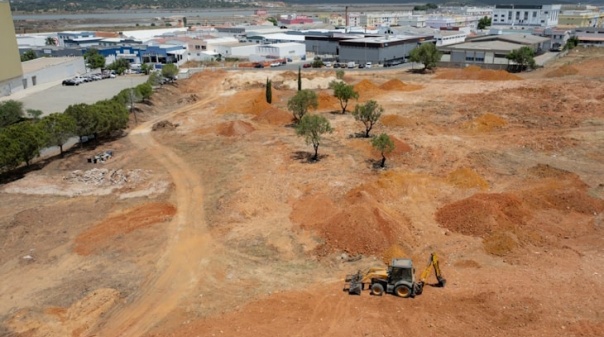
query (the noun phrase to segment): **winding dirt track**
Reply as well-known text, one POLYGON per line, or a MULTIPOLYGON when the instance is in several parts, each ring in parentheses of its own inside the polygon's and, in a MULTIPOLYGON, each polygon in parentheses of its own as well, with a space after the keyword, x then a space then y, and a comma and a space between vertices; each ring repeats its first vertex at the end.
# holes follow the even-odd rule
POLYGON ((134 300, 118 308, 112 312, 107 324, 98 331, 97 336, 141 336, 151 329, 176 308, 180 301, 191 293, 201 279, 203 268, 212 252, 213 243, 207 231, 203 207, 203 188, 198 174, 190 168, 186 162, 170 149, 158 143, 151 134, 151 128, 157 121, 167 119, 196 109, 214 100, 218 88, 214 86, 204 90, 207 98, 194 104, 142 124, 130 132, 129 138, 136 147, 154 157, 170 174, 174 184, 177 212, 167 228, 169 240, 166 250, 156 265, 157 272, 149 277, 134 296, 134 300))

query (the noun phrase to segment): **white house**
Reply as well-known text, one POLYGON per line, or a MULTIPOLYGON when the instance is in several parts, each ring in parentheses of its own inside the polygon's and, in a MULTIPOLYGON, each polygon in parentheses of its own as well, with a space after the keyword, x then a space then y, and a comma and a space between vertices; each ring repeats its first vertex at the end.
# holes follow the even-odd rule
POLYGON ((434 34, 434 38, 438 47, 443 46, 465 42, 466 38, 468 34, 463 31, 450 31, 444 30, 446 31, 438 31, 434 34))

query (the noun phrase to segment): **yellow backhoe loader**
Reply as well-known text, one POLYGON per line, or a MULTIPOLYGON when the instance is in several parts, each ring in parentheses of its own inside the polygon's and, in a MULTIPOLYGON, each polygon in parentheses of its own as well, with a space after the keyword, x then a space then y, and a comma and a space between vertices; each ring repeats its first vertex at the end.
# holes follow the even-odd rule
POLYGON ((428 265, 420 275, 420 279, 416 281, 415 272, 411 259, 401 258, 394 258, 388 268, 378 267, 374 267, 364 272, 360 271, 354 274, 347 275, 345 280, 346 284, 344 290, 351 294, 360 295, 367 285, 370 290, 372 295, 381 296, 384 292, 394 294, 402 298, 413 297, 422 293, 425 284, 433 269, 438 282, 432 286, 441 287, 445 287, 446 281, 441 272, 437 255, 432 252, 428 265))

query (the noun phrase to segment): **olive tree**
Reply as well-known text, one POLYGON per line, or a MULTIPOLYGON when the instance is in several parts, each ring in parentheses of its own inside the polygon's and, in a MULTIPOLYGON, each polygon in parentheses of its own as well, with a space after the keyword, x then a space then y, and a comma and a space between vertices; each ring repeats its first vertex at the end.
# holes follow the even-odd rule
POLYGON ((356 106, 352 114, 357 121, 361 121, 365 127, 365 137, 368 138, 370 132, 373 127, 377 122, 381 116, 384 110, 376 101, 370 100, 364 104, 360 104, 356 106))
POLYGON ((301 90, 296 93, 293 97, 289 99, 287 106, 289 111, 293 113, 294 121, 296 122, 300 121, 303 116, 307 113, 309 109, 316 109, 318 106, 318 99, 316 93, 310 90, 301 90))
POLYGON ((524 46, 518 49, 513 50, 506 55, 507 59, 516 63, 511 67, 515 70, 520 71, 526 70, 528 68, 533 69, 536 65, 534 58, 534 50, 527 46, 524 46))
POLYGON ((339 100, 342 110, 342 114, 345 114, 348 103, 350 99, 359 99, 359 93, 354 90, 354 86, 345 83, 341 81, 332 81, 329 85, 330 88, 334 90, 334 96, 339 100))
POLYGON ((380 167, 384 168, 385 166, 386 159, 385 155, 393 151, 395 147, 393 142, 387 134, 383 133, 378 136, 373 138, 371 143, 373 147, 381 153, 382 158, 380 167))
POLYGON ((325 117, 318 115, 307 114, 302 117, 300 121, 296 127, 296 134, 305 138, 307 144, 312 144, 314 151, 314 155, 312 158, 313 162, 318 160, 318 150, 321 140, 321 136, 325 133, 329 133, 334 132, 329 122, 325 117))
POLYGON ((424 43, 412 50, 409 55, 409 60, 413 62, 420 63, 424 65, 424 71, 434 69, 438 63, 441 59, 442 53, 437 50, 435 44, 431 43, 424 43))
POLYGON ((171 64, 167 64, 163 65, 161 72, 162 76, 163 76, 170 79, 175 79, 178 73, 178 69, 175 64, 169 63, 171 64))

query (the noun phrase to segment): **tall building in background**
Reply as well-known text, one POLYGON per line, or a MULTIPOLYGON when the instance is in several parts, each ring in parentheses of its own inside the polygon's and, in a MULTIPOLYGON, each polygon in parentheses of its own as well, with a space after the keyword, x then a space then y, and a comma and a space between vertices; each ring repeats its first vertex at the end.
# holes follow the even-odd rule
POLYGON ((22 68, 20 58, 9 1, 7 0, 0 0, 0 49, 2 53, 0 68, 0 96, 6 96, 12 93, 23 89, 22 78, 22 68))

